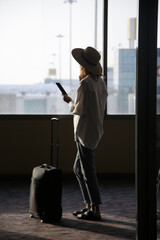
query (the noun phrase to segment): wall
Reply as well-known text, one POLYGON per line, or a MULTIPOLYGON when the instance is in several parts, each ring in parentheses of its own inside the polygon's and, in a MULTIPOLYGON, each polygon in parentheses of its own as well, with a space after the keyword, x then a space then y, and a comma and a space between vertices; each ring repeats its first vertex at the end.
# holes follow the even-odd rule
MULTIPOLYGON (((26 120, 6 119, 8 120, 1 119, 0 122, 0 175, 17 174, 31 174, 33 167, 34 167, 43 163, 50 163, 50 120, 41 120, 31 119, 26 120)), ((133 119, 128 120, 106 119, 104 123, 104 129, 105 133, 96 151, 95 159, 97 171, 99 173, 134 173, 135 163, 135 123, 133 119)), ((60 166, 64 173, 72 173, 72 168, 76 152, 75 144, 73 138, 73 134, 72 119, 62 119, 60 122, 60 166)))

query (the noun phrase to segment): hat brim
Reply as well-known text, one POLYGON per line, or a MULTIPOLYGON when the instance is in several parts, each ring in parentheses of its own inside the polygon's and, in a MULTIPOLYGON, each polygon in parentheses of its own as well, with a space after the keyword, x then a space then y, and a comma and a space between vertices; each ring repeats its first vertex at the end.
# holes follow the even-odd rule
POLYGON ((100 63, 96 64, 98 65, 93 65, 88 62, 88 60, 87 62, 83 56, 83 53, 84 49, 80 48, 76 48, 72 50, 72 55, 75 60, 88 71, 94 74, 101 75, 102 73, 102 68, 100 63))

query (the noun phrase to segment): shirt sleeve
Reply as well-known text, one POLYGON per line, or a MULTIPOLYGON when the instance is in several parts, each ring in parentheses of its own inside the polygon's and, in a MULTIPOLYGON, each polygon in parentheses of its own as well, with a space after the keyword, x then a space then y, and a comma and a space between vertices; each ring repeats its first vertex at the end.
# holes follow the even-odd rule
POLYGON ((84 115, 86 112, 85 100, 85 96, 84 92, 83 85, 81 84, 78 89, 77 92, 75 99, 75 103, 74 101, 70 101, 69 104, 69 109, 72 114, 79 115, 84 115))

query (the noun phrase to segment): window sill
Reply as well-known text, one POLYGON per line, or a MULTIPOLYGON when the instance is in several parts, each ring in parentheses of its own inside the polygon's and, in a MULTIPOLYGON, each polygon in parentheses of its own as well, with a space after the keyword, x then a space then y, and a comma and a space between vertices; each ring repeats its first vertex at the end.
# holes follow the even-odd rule
MULTIPOLYGON (((73 119, 73 116, 69 114, 37 114, 1 114, 0 116, 0 120, 49 120, 54 117, 56 117, 60 119, 73 119)), ((135 115, 105 115, 105 120, 127 120, 133 120, 135 119, 135 115)))

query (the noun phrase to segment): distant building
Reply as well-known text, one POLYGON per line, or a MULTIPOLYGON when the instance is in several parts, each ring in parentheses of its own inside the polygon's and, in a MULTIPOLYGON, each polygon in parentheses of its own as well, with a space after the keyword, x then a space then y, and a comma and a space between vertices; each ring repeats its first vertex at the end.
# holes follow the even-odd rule
MULTIPOLYGON (((67 104, 63 101, 61 93, 57 87, 55 83, 55 82, 59 80, 55 80, 51 81, 47 81, 46 80, 47 84, 43 83, 39 84, 23 85, 1 85, 0 90, 0 114, 68 114, 69 110, 67 104)), ((73 79, 73 85, 70 93, 70 89, 68 86, 68 80, 63 80, 63 82, 61 81, 64 87, 71 97, 75 98, 74 97, 79 82, 78 80, 74 81, 73 79)))
POLYGON ((0 113, 5 114, 11 113, 11 114, 16 112, 16 98, 15 94, 9 94, 9 95, 6 93, 1 93, 0 96, 0 113))
POLYGON ((113 93, 114 89, 113 76, 113 67, 108 67, 107 70, 107 84, 108 94, 113 93))
MULTIPOLYGON (((111 101, 116 105, 115 108, 119 114, 135 114, 136 108, 136 103, 135 105, 136 99, 136 49, 118 49, 115 51, 114 58, 113 77, 114 89, 117 90, 117 94, 112 95, 111 101), (117 98, 117 103, 116 101, 117 98)), ((158 47, 157 52, 157 113, 160 113, 160 50, 158 47)))
MULTIPOLYGON (((0 114, 69 114, 69 110, 67 104, 63 100, 60 92, 55 83, 56 82, 61 82, 61 83, 69 95, 74 99, 79 83, 79 79, 72 80, 72 84, 70 87, 70 82, 68 79, 64 80, 52 79, 49 78, 45 80, 45 83, 26 85, 0 85, 0 114)), ((107 104, 107 112, 110 114, 135 114, 136 108, 136 49, 118 49, 114 51, 114 63, 112 69, 111 67, 107 69, 107 89, 108 93, 107 104)), ((157 113, 160 113, 160 49, 158 49, 157 56, 157 113)))
POLYGON ((128 95, 132 93, 135 93, 136 75, 136 49, 117 49, 114 54, 114 61, 113 76, 113 80, 114 86, 117 91, 118 100, 118 113, 123 114, 128 114, 128 95))
POLYGON ((129 18, 128 21, 128 33, 129 47, 130 49, 134 49, 135 45, 136 35, 137 28, 136 30, 137 19, 135 18, 129 18))

